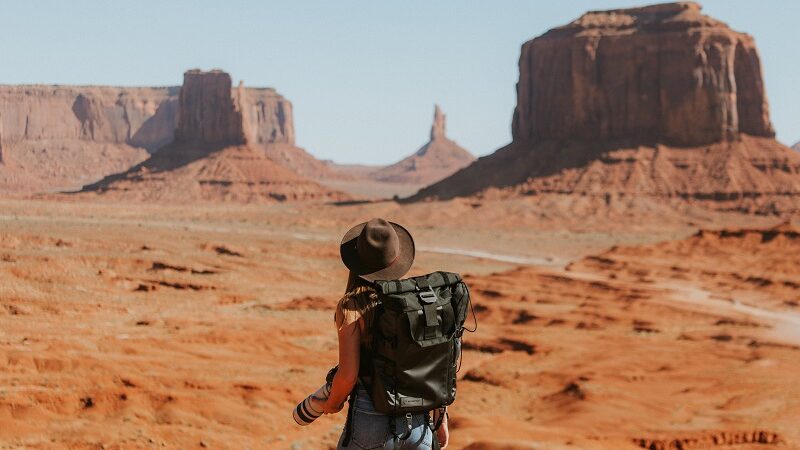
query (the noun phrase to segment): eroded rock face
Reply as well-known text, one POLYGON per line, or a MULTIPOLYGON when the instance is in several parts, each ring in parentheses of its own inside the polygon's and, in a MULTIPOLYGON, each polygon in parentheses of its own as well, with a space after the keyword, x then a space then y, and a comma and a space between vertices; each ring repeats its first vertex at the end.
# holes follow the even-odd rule
MULTIPOLYGON (((0 191, 27 192, 74 189, 108 175, 126 170, 175 140, 180 104, 181 87, 139 88, 122 87, 22 85, 18 86, 0 86, 0 191)), ((183 139, 190 142, 243 141, 261 144, 294 144, 294 132, 291 103, 270 88, 247 88, 241 85, 234 90, 230 89, 230 77, 222 72, 214 74, 204 81, 203 72, 191 70, 183 106, 188 109, 181 130, 183 139), (223 114, 213 108, 215 104, 223 104, 223 114)))
POLYGON ((294 144, 294 132, 291 103, 279 95, 272 88, 245 88, 241 82, 235 90, 231 89, 231 76, 220 70, 205 71, 191 70, 185 73, 179 99, 179 116, 176 133, 176 141, 228 145, 281 143, 294 144))
POLYGON ((153 151, 173 139, 177 106, 175 99, 178 88, 142 88, 74 86, 37 86, 0 86, 0 126, 3 131, 3 142, 9 147, 22 141, 71 140, 88 140, 98 142, 135 145, 153 151))
POLYGON ((759 58, 752 37, 732 30, 725 24, 702 14, 697 3, 672 3, 639 8, 589 12, 567 25, 553 29, 523 45, 519 65, 518 100, 512 131, 515 140, 626 140, 632 143, 660 143, 683 146, 701 145, 733 139, 740 133, 771 137, 775 134, 770 123, 759 58))
POLYGON ((286 144, 295 145, 295 134, 293 120, 292 104, 270 88, 240 88, 238 100, 243 116, 247 142, 254 144, 286 144))
POLYGON ((177 88, 141 88, 37 85, 33 86, 0 86, 0 151, 2 158, 0 169, 0 191, 27 192, 77 188, 82 184, 125 169, 143 160, 152 152, 173 140, 177 110, 177 88))
POLYGON ((178 122, 174 141, 140 164, 91 184, 87 184, 78 195, 89 197, 99 196, 117 201, 212 202, 272 203, 287 201, 341 201, 349 198, 346 194, 323 186, 295 171, 287 162, 298 159, 291 157, 302 154, 315 161, 313 157, 293 145, 294 135, 290 104, 271 89, 246 89, 241 82, 236 89, 231 90, 231 76, 219 70, 206 71, 191 70, 184 74, 184 83, 180 90, 178 122), (272 157, 279 148, 287 155, 286 159, 272 157))
POLYGON ((175 135, 176 141, 206 144, 218 144, 237 145, 244 144, 246 139, 243 127, 242 113, 232 95, 231 76, 224 72, 216 70, 208 72, 203 72, 199 70, 190 70, 185 73, 179 97, 179 110, 178 123, 175 135))

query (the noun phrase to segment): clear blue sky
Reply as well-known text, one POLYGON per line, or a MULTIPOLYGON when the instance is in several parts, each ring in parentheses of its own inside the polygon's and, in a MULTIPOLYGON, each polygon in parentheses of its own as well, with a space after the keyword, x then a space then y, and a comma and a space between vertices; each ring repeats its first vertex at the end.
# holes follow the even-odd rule
MULTIPOLYGON (((4 23, 0 30, 0 84, 34 83, 133 85, 179 85, 186 68, 222 68, 251 86, 272 86, 294 103, 297 142, 318 157, 343 162, 390 163, 412 152, 426 141, 435 101, 439 103, 447 114, 449 136, 478 155, 489 154, 510 140, 510 123, 515 101, 519 45, 553 27, 569 22, 587 10, 641 5, 645 2, 608 0, 538 1, 529 0, 487 1, 248 1, 61 1, 2 1, 4 23)), ((705 12, 755 36, 762 57, 773 122, 781 141, 791 144, 800 139, 800 90, 797 85, 799 65, 796 21, 800 14, 800 1, 710 0, 703 2, 705 12)))

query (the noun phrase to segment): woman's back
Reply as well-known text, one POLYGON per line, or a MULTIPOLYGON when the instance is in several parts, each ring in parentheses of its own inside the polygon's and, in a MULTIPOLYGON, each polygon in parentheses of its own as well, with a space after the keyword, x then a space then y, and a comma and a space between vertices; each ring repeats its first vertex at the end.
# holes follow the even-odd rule
POLYGON ((373 361, 374 323, 380 303, 373 281, 399 279, 410 269, 414 255, 413 240, 407 230, 396 224, 380 219, 374 219, 354 227, 344 235, 340 248, 343 262, 350 270, 345 294, 337 304, 334 319, 339 342, 339 365, 333 380, 329 397, 324 406, 324 413, 334 413, 342 409, 345 399, 350 398, 346 425, 339 442, 339 448, 356 449, 394 448, 399 449, 423 449, 438 448, 439 441, 447 441, 447 425, 445 420, 438 439, 434 439, 428 412, 417 412, 390 416, 376 410, 375 404, 362 380, 369 384, 369 363, 373 361))

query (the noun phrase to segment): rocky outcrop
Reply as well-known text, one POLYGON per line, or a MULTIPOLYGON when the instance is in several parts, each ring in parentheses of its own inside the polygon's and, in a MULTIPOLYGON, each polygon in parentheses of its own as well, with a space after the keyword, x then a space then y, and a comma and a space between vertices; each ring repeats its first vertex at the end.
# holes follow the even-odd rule
POLYGON ((108 175, 126 170, 175 140, 176 134, 185 141, 200 142, 225 141, 231 143, 248 142, 267 145, 274 143, 291 146, 295 143, 291 104, 272 88, 246 88, 241 85, 232 91, 229 76, 223 72, 188 71, 186 91, 201 89, 203 97, 190 96, 181 98, 181 87, 140 88, 77 86, 0 86, 0 192, 29 192, 74 189, 108 175), (201 86, 218 84, 216 89, 206 90, 201 86), (179 114, 184 120, 179 124, 179 114))
POLYGON ((389 183, 412 184, 420 186, 424 186, 442 179, 467 166, 476 159, 473 155, 446 136, 446 117, 438 105, 435 105, 433 124, 430 133, 430 141, 424 145, 413 154, 396 163, 381 168, 370 173, 369 177, 374 180, 389 183))
POLYGON ((442 111, 438 104, 435 106, 433 123, 431 128, 430 137, 430 141, 441 139, 446 139, 446 117, 442 111))
POLYGON ((177 109, 177 88, 146 88, 47 86, 0 86, 0 149, 2 160, 0 166, 0 191, 28 192, 75 188, 106 175, 131 167, 173 139, 177 109))
POLYGON ((797 143, 792 146, 792 149, 799 151, 800 151, 800 142, 797 143))
POLYGON ((519 63, 520 76, 517 88, 517 102, 512 129, 514 140, 625 140, 634 144, 657 142, 681 146, 694 146, 734 139, 740 133, 770 137, 774 135, 769 118, 759 59, 752 37, 732 30, 725 24, 702 14, 697 3, 672 3, 639 8, 589 12, 567 25, 553 29, 523 45, 519 63))
POLYGON ((560 195, 574 199, 597 198, 604 204, 644 197, 692 202, 707 208, 765 214, 782 214, 800 210, 800 155, 774 140, 754 39, 700 13, 700 6, 693 3, 678 3, 619 10, 590 12, 566 26, 556 28, 522 46, 517 106, 512 125, 513 143, 422 191, 410 200, 474 195, 495 197, 560 195))
POLYGON ((239 88, 239 106, 243 114, 244 125, 247 141, 252 144, 282 144, 295 145, 295 137, 292 104, 271 88, 239 88))
POLYGON ((349 199, 347 195, 319 184, 299 174, 272 158, 268 155, 276 146, 291 152, 303 151, 293 146, 293 130, 290 104, 270 89, 254 90, 253 95, 240 84, 235 90, 231 91, 231 79, 228 74, 217 70, 206 72, 193 70, 186 72, 183 85, 180 90, 178 122, 174 141, 161 149, 144 162, 124 172, 106 177, 98 182, 85 186, 80 194, 86 196, 100 196, 111 200, 180 202, 203 201, 230 201, 252 203, 265 203, 308 200, 319 201, 337 201, 349 199))
POLYGON ((232 94, 232 84, 230 74, 217 70, 206 72, 198 70, 190 70, 185 73, 183 84, 180 90, 178 123, 175 134, 176 141, 204 144, 240 145, 245 143, 246 139, 243 129, 242 113, 232 94))
POLYGON ((32 86, 0 86, 0 120, 4 144, 9 148, 20 142, 77 140, 113 144, 125 144, 144 148, 152 152, 173 139, 177 106, 175 99, 178 88, 148 88, 53 86, 36 85, 32 86))
POLYGON ((206 72, 195 69, 184 73, 184 83, 180 91, 179 109, 180 113, 176 133, 176 141, 204 144, 237 145, 247 144, 269 144, 274 143, 294 145, 294 129, 291 103, 279 95, 273 88, 245 88, 241 81, 234 91, 230 75, 218 69, 206 72))

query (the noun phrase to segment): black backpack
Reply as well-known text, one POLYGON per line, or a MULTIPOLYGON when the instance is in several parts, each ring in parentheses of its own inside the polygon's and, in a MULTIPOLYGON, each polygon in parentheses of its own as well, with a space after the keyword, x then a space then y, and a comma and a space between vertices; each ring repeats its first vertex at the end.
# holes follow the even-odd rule
POLYGON ((396 416, 417 412, 427 412, 453 403, 456 395, 456 377, 461 351, 461 338, 470 303, 468 288, 459 274, 445 272, 435 272, 428 275, 400 280, 374 282, 380 303, 376 308, 372 326, 372 341, 367 356, 362 358, 362 374, 361 381, 367 388, 376 410, 385 414, 396 416))

